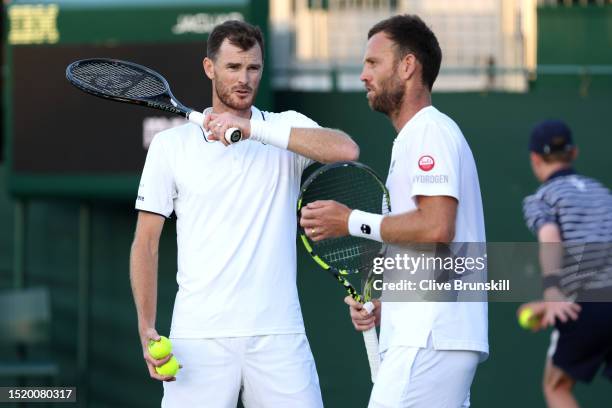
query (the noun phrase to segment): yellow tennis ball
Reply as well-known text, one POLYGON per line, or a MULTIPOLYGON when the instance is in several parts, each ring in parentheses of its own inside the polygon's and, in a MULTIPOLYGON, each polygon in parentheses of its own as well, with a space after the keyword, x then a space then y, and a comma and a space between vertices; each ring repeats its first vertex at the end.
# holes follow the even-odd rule
POLYGON ((169 339, 162 335, 159 341, 151 340, 149 341, 148 348, 149 353, 154 359, 158 360, 163 358, 170 354, 172 350, 172 345, 169 339))
POLYGON ((537 327, 538 323, 538 318, 534 314, 533 310, 530 308, 526 308, 521 311, 519 318, 519 325, 524 329, 533 329, 537 327))
POLYGON ((160 366, 155 368, 156 372, 161 375, 168 376, 175 376, 179 370, 179 364, 176 358, 174 356, 164 364, 160 366))

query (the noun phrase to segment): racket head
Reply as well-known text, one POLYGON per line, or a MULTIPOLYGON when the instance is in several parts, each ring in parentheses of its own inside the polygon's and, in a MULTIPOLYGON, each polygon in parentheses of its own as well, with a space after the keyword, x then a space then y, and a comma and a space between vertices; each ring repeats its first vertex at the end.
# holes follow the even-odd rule
MULTIPOLYGON (((313 201, 322 200, 333 200, 346 205, 350 208, 385 215, 391 212, 390 198, 389 193, 384 183, 372 169, 362 163, 354 162, 339 162, 326 165, 314 172, 303 184, 298 201, 298 218, 300 209, 313 201)), ((343 280, 353 274, 359 274, 361 279, 363 296, 355 295, 347 288, 348 293, 359 301, 368 301, 371 296, 371 286, 376 277, 372 272, 373 263, 375 258, 379 257, 384 249, 384 245, 380 242, 358 237, 348 236, 323 240, 317 242, 310 240, 305 233, 304 229, 300 227, 300 238, 310 256, 322 267, 333 274, 347 287, 343 280)))
POLYGON ((181 115, 186 117, 192 110, 176 101, 171 92, 169 84, 163 76, 151 69, 135 63, 120 60, 105 58, 94 58, 75 61, 66 67, 66 77, 69 82, 79 89, 92 95, 116 101, 137 104, 181 115))

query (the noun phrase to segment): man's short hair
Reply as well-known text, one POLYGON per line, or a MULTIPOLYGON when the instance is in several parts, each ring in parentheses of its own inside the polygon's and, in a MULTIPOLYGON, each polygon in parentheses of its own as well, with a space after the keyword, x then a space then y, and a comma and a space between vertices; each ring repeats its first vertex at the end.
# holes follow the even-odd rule
POLYGON ((571 164, 574 160, 573 150, 569 152, 557 152, 549 154, 542 154, 540 155, 544 162, 549 163, 556 163, 571 164))
POLYGON ((418 16, 405 14, 391 17, 380 22, 373 26, 368 33, 368 39, 380 32, 385 33, 397 46, 396 55, 398 59, 402 58, 411 52, 422 65, 422 79, 424 84, 431 90, 439 72, 442 58, 442 53, 437 39, 435 35, 431 30, 418 16))
POLYGON ((207 57, 213 60, 216 59, 219 49, 226 38, 231 44, 238 47, 244 51, 251 49, 256 43, 259 45, 263 59, 264 53, 264 43, 262 31, 258 27, 242 21, 234 20, 230 20, 218 25, 213 29, 208 38, 207 45, 207 57))

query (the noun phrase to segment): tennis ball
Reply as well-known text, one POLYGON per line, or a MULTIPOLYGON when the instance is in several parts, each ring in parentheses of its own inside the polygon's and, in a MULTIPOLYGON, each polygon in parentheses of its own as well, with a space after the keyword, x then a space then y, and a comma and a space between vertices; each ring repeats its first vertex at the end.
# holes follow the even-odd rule
POLYGON ((161 375, 168 376, 175 376, 177 373, 179 369, 179 364, 176 358, 174 356, 164 364, 160 366, 155 368, 156 372, 161 375))
POLYGON ((524 329, 533 329, 537 327, 539 322, 537 316, 535 316, 533 310, 530 308, 526 308, 521 311, 519 318, 519 325, 524 329))
POLYGON ((163 358, 170 354, 172 350, 172 345, 169 339, 162 335, 159 341, 151 340, 149 341, 148 348, 149 353, 154 359, 158 360, 163 358))

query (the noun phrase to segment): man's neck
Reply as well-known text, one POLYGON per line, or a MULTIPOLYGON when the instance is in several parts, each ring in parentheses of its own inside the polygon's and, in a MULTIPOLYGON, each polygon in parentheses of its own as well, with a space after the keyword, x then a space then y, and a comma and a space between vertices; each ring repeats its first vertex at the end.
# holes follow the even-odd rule
POLYGON ((231 108, 226 105, 213 93, 213 99, 212 108, 214 113, 218 114, 227 112, 235 116, 242 117, 240 118, 250 119, 252 115, 251 106, 246 109, 242 110, 236 110, 231 108))
POLYGON ((389 115, 389 117, 393 125, 397 132, 401 130, 409 120, 413 118, 419 111, 426 107, 431 105, 431 96, 430 92, 422 88, 421 89, 412 91, 407 91, 400 107, 397 111, 389 115))
POLYGON ((554 163, 547 167, 545 173, 544 171, 542 182, 545 182, 549 180, 556 174, 565 171, 572 170, 572 165, 567 163, 554 163))

